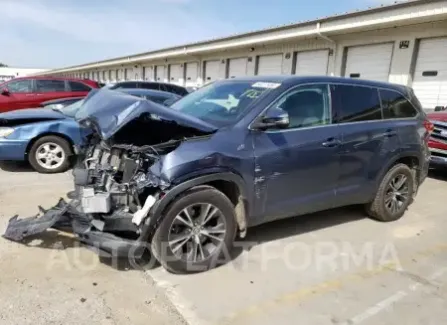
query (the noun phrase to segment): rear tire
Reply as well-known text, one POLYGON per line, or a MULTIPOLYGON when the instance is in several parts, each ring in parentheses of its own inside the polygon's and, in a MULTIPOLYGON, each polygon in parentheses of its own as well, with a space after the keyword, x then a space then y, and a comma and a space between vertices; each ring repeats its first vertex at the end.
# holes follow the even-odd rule
POLYGON ((28 160, 33 169, 40 173, 59 173, 67 171, 70 167, 70 163, 69 158, 72 154, 72 149, 70 144, 64 139, 58 136, 44 136, 35 141, 31 147, 28 154, 28 160))
POLYGON ((410 168, 404 164, 398 164, 394 166, 386 173, 381 182, 376 193, 374 200, 366 205, 366 212, 370 217, 379 221, 386 222, 394 221, 401 218, 411 203, 412 203, 415 190, 414 187, 414 177, 410 168))
POLYGON ((200 186, 187 191, 173 202, 167 209, 161 222, 156 230, 151 242, 151 251, 154 256, 167 271, 174 273, 194 273, 206 271, 217 266, 223 253, 229 253, 233 245, 237 229, 235 211, 232 202, 221 192, 211 186, 200 186), (211 216, 207 223, 200 222, 207 217, 201 216, 211 216), (188 240, 179 248, 184 240, 188 240), (186 225, 191 223, 193 227, 186 225))

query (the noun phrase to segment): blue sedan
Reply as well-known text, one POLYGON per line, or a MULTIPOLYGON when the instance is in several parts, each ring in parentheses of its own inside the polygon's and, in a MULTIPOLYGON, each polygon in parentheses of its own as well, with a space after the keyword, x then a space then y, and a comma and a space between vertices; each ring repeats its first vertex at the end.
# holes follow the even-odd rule
MULTIPOLYGON (((0 114, 0 160, 22 161, 27 160, 34 169, 41 173, 59 173, 70 169, 70 158, 77 153, 77 149, 85 137, 91 131, 81 128, 74 118, 76 113, 83 103, 84 98, 63 108, 37 108, 16 110, 0 114)), ((170 105, 181 97, 160 91, 137 89, 123 89, 119 91, 157 102, 161 104, 170 105)))

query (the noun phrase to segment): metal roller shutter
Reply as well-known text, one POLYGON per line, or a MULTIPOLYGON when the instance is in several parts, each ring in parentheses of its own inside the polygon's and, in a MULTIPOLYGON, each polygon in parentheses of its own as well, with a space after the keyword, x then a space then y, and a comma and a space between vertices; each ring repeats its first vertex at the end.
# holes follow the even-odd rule
POLYGON ((120 82, 118 81, 123 81, 124 79, 124 74, 123 76, 124 72, 123 69, 118 69, 117 72, 117 81, 120 82))
POLYGON ((447 38, 437 38, 435 39, 426 39, 420 41, 419 48, 413 80, 413 88, 424 109, 433 109, 437 106, 447 106, 447 38))
POLYGON ((143 69, 143 79, 147 81, 151 81, 155 80, 154 75, 154 69, 150 65, 148 66, 144 66, 143 69))
POLYGON ((205 65, 205 72, 204 76, 205 78, 204 83, 208 83, 219 79, 220 63, 220 61, 216 60, 212 61, 206 61, 204 67, 205 65))
POLYGON ((236 59, 230 59, 229 61, 228 78, 233 78, 241 76, 246 76, 247 74, 247 58, 238 58, 236 59))
POLYGON ((157 67, 156 65, 156 69, 155 73, 156 77, 156 81, 160 82, 164 82, 166 78, 165 67, 164 65, 158 65, 157 67))
POLYGON ((182 65, 178 64, 172 64, 171 66, 170 64, 169 81, 171 83, 182 85, 184 80, 183 79, 183 69, 182 65))
POLYGON ((300 52, 296 53, 296 57, 294 70, 294 74, 299 75, 327 75, 329 58, 329 50, 318 50, 316 51, 310 51, 300 52))
POLYGON ((259 56, 258 59, 257 75, 277 75, 282 74, 283 56, 282 54, 275 54, 273 55, 267 55, 259 56))
POLYGON ((198 63, 196 62, 191 62, 186 64, 186 85, 189 86, 194 86, 197 84, 198 74, 198 63))
POLYGON ((133 68, 125 68, 125 77, 124 75, 126 81, 127 80, 134 80, 134 77, 133 68))
POLYGON ((393 51, 393 43, 386 43, 388 44, 371 45, 352 47, 348 48, 346 66, 345 77, 366 79, 371 80, 387 82, 389 79, 390 68, 393 51))

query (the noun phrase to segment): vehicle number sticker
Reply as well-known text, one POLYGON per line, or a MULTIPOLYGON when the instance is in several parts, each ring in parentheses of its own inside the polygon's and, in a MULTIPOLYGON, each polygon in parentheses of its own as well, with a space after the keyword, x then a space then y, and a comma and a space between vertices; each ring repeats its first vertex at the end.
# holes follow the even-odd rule
POLYGON ((280 86, 281 85, 280 83, 262 82, 257 82, 253 84, 252 87, 257 88, 263 88, 274 89, 280 86))

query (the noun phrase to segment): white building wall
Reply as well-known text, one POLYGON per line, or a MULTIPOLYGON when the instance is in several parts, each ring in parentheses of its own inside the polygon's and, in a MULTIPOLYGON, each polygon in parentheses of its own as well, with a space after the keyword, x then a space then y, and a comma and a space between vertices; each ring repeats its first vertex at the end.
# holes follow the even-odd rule
POLYGON ((335 76, 343 76, 343 61, 345 58, 344 53, 346 47, 359 45, 376 44, 394 41, 394 48, 390 71, 390 82, 408 85, 412 85, 412 79, 413 59, 415 54, 415 44, 418 39, 439 36, 447 36, 447 21, 441 21, 405 27, 395 28, 388 28, 366 32, 346 34, 346 35, 334 37, 337 43, 337 55, 335 65, 335 76), (405 49, 399 49, 400 41, 410 41, 409 47, 405 49))
POLYGON ((41 72, 47 71, 47 69, 22 68, 6 67, 0 67, 0 82, 6 81, 14 78, 21 77, 34 74, 41 72))
MULTIPOLYGON (((447 19, 434 22, 414 24, 406 27, 394 27, 381 24, 377 15, 378 22, 376 26, 372 26, 371 30, 362 32, 340 31, 338 35, 327 35, 330 40, 314 35, 310 36, 306 39, 299 39, 267 44, 256 44, 252 46, 246 46, 234 49, 222 49, 217 51, 191 55, 184 54, 174 58, 150 60, 140 62, 134 70, 138 71, 138 78, 143 78, 142 67, 146 65, 146 80, 154 80, 154 67, 160 65, 167 67, 172 64, 186 64, 190 62, 198 62, 198 75, 196 81, 198 85, 203 84, 203 70, 204 62, 214 60, 219 61, 219 78, 223 79, 227 77, 229 59, 244 57, 250 58, 247 64, 247 75, 254 75, 256 71, 256 57, 261 55, 282 53, 283 57, 282 74, 292 74, 295 52, 325 49, 330 50, 327 75, 343 76, 344 72, 347 48, 354 46, 386 43, 391 42, 393 46, 393 55, 391 60, 389 81, 411 86, 413 69, 416 60, 418 40, 432 37, 447 36, 447 19), (408 48, 400 48, 400 41, 409 41, 408 48)), ((112 75, 114 78, 116 69, 120 69, 121 81, 124 77, 124 66, 110 66, 113 71, 112 75)), ((361 24, 361 21, 355 21, 348 17, 345 24, 352 23, 361 24)), ((167 71, 165 71, 165 81, 167 81, 167 71)), ((382 17, 388 13, 382 12, 382 17)), ((326 26, 332 26, 329 21, 326 26)))

